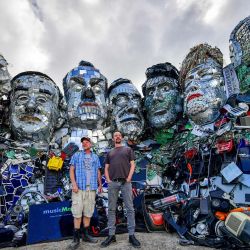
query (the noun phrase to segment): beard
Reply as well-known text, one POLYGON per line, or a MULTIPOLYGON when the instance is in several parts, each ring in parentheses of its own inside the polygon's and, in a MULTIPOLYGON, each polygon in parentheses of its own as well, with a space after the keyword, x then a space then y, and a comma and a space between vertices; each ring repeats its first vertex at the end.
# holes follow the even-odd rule
POLYGON ((115 142, 117 144, 121 144, 122 139, 121 141, 121 139, 116 139, 115 142))
POLYGON ((133 120, 134 121, 130 121, 119 123, 117 127, 119 131, 121 131, 123 135, 127 136, 129 140, 137 140, 141 135, 143 131, 144 123, 143 121, 133 120))
POLYGON ((175 109, 171 110, 162 115, 149 116, 149 121, 151 126, 156 128, 159 129, 168 128, 172 126, 175 121, 177 117, 177 113, 175 109))

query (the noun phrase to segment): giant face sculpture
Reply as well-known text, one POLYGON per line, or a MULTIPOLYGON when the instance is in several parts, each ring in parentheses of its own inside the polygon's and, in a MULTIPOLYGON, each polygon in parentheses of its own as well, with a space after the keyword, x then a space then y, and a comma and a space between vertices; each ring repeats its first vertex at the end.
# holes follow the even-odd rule
POLYGON ((193 47, 183 62, 180 75, 181 82, 184 87, 184 111, 192 122, 198 125, 202 125, 211 123, 217 119, 220 114, 219 110, 224 105, 226 98, 223 86, 224 82, 223 80, 222 65, 223 63, 222 54, 218 48, 213 48, 207 44, 200 44, 200 45, 193 47))
POLYGON ((175 121, 177 117, 178 113, 182 111, 181 96, 180 98, 178 79, 179 74, 177 69, 169 63, 161 63, 153 66, 147 69, 146 73, 147 79, 143 86, 143 93, 145 97, 144 106, 147 114, 147 118, 149 122, 152 127, 160 129, 165 128, 169 128, 175 121))
POLYGON ((35 142, 48 143, 52 136, 52 133, 55 127, 59 122, 60 111, 58 105, 59 107, 60 92, 58 88, 53 81, 53 80, 46 75, 39 72, 32 72, 30 71, 21 73, 14 77, 11 82, 12 84, 11 99, 10 118, 11 128, 15 138, 23 142, 26 141, 31 141, 35 142))
POLYGON ((115 124, 115 129, 119 131, 130 140, 135 141, 141 136, 143 131, 144 125, 144 119, 142 114, 141 99, 141 95, 133 84, 130 80, 126 79, 119 78, 113 82, 110 86, 108 91, 110 108, 112 113, 112 118, 115 124))
POLYGON ((247 93, 250 94, 250 16, 249 16, 243 20, 235 27, 230 36, 230 57, 233 64, 235 68, 240 84, 240 92, 243 94, 247 93))
POLYGON ((81 61, 79 66, 70 71, 66 76, 63 81, 63 85, 67 104, 67 108, 69 123, 70 125, 75 127, 91 129, 98 128, 102 128, 102 126, 107 117, 106 93, 107 91, 107 81, 105 77, 89 62, 81 61))

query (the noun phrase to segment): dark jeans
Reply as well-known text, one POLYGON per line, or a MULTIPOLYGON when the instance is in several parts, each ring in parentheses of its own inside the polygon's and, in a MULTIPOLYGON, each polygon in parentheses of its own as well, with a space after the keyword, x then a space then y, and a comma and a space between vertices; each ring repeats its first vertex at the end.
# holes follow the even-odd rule
POLYGON ((125 182, 123 185, 122 182, 110 182, 108 185, 108 203, 108 219, 109 235, 114 235, 115 233, 116 211, 117 201, 119 192, 121 189, 123 200, 124 201, 127 213, 127 224, 129 235, 133 235, 135 231, 135 217, 133 204, 132 191, 132 184, 129 182, 125 182))

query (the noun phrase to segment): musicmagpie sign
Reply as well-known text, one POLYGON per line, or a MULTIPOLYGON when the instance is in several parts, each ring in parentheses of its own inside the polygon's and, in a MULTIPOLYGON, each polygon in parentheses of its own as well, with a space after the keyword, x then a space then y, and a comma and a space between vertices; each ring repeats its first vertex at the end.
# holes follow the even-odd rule
POLYGON ((27 244, 32 244, 45 241, 58 240, 62 240, 60 239, 66 238, 72 235, 73 227, 73 219, 71 211, 71 202, 67 201, 59 202, 48 203, 36 205, 31 205, 29 212, 29 218, 28 231, 27 244))

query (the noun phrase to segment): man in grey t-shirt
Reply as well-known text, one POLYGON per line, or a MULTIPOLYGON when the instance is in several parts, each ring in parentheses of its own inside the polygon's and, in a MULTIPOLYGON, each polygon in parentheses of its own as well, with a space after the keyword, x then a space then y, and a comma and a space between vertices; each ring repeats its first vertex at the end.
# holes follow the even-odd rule
POLYGON ((140 242, 136 239, 134 235, 135 229, 135 219, 133 203, 131 179, 135 169, 135 158, 134 153, 132 149, 128 147, 122 146, 122 134, 117 131, 113 134, 113 140, 115 144, 115 148, 110 151, 107 155, 105 163, 105 173, 106 179, 108 183, 108 196, 109 202, 108 215, 108 219, 109 235, 106 240, 101 243, 101 247, 108 247, 111 243, 116 241, 115 232, 116 212, 116 208, 119 191, 121 190, 123 199, 126 207, 127 213, 127 218, 129 237, 129 241, 135 248, 140 248, 140 242))

